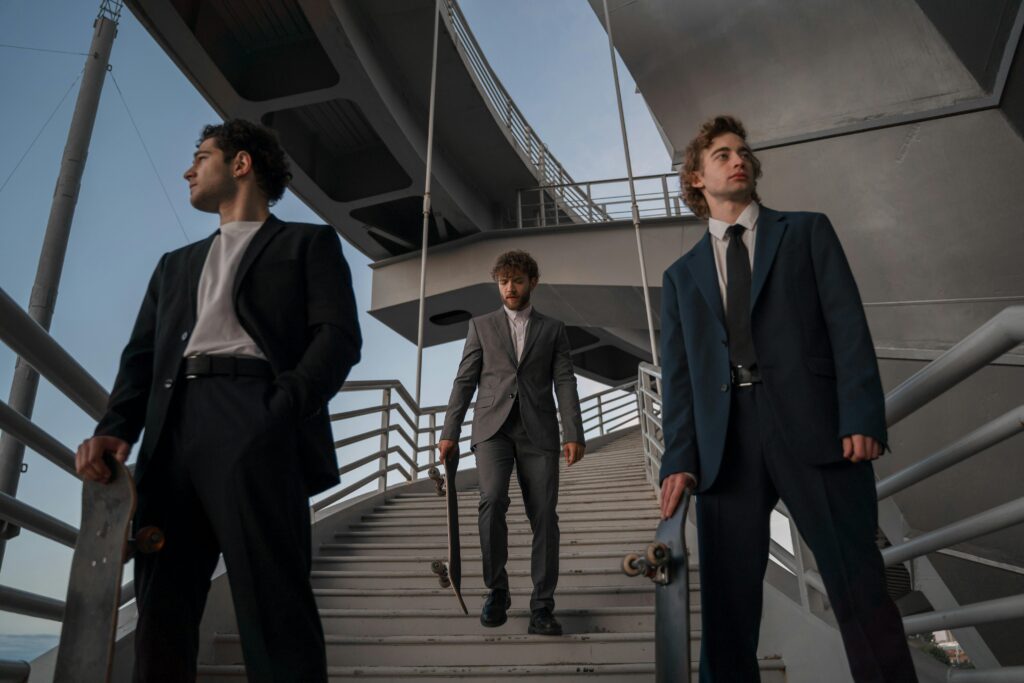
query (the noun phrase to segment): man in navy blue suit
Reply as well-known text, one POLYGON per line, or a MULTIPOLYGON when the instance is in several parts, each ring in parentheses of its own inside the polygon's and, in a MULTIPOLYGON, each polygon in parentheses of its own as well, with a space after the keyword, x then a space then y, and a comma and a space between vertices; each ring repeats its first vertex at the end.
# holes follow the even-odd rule
POLYGON ((914 682, 916 678, 898 611, 886 591, 883 564, 876 542, 877 508, 872 461, 882 454, 887 440, 883 394, 873 345, 857 287, 835 232, 825 214, 776 211, 760 205, 755 184, 762 171, 739 120, 720 115, 705 123, 686 151, 681 177, 687 204, 700 217, 709 219, 709 230, 693 248, 666 270, 663 279, 661 329, 665 450, 660 471, 662 516, 672 515, 685 488, 695 488, 701 577, 702 624, 701 683, 759 681, 757 652, 762 602, 762 583, 768 560, 771 513, 780 497, 815 556, 845 645, 852 676, 857 682, 914 682))

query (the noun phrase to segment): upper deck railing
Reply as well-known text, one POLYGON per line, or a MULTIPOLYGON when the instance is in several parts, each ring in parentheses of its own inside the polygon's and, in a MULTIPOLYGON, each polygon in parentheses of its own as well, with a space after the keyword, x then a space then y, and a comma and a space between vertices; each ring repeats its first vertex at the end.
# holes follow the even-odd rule
POLYGON ((574 182, 570 174, 552 154, 528 122, 493 70, 472 33, 462 12, 455 0, 443 0, 445 24, 457 49, 496 120, 502 123, 513 147, 528 164, 541 185, 553 188, 550 199, 565 216, 577 219, 571 222, 582 222, 582 213, 599 211, 574 182))

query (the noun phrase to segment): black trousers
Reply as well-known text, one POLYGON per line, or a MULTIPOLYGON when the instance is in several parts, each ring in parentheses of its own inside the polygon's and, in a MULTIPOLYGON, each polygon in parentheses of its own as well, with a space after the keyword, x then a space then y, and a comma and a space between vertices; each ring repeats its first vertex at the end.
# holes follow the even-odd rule
POLYGON ((531 610, 554 609, 554 594, 558 581, 560 535, 556 510, 559 484, 559 453, 540 449, 534 446, 524 427, 516 404, 503 426, 493 437, 476 445, 474 449, 479 477, 480 496, 478 521, 481 543, 484 584, 491 589, 509 589, 509 581, 506 566, 508 555, 508 534, 506 515, 510 502, 508 494, 513 464, 516 470, 532 532, 531 577, 534 587, 530 603, 531 610))
POLYGON ((160 552, 135 559, 137 609, 135 683, 179 683, 195 681, 199 627, 215 565, 223 552, 239 629, 249 683, 326 682, 325 641, 309 578, 311 562, 310 514, 297 459, 295 423, 271 415, 266 408, 270 383, 267 379, 244 377, 209 377, 187 380, 181 377, 160 445, 139 487, 136 526, 157 525, 165 531, 166 545, 160 552))
POLYGON ((743 683, 759 681, 757 650, 762 608, 763 580, 769 556, 770 514, 781 496, 799 531, 813 552, 841 633, 855 682, 913 683, 916 679, 899 613, 886 590, 883 563, 876 543, 877 509, 873 471, 870 462, 813 466, 805 464, 783 445, 766 392, 761 385, 733 389, 728 436, 720 474, 709 490, 698 496, 696 505, 701 573, 702 633, 700 676, 701 683, 743 683))

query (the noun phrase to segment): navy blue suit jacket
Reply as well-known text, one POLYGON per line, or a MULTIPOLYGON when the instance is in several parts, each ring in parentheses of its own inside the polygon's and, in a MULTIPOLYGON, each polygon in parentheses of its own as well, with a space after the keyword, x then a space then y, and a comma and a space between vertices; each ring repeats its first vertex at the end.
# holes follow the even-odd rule
MULTIPOLYGON (((874 350, 858 289, 835 231, 825 215, 807 212, 780 212, 762 207, 757 227, 751 298, 752 333, 763 383, 787 448, 804 463, 823 464, 842 461, 841 437, 861 433, 887 443, 883 393, 874 350)), ((661 346, 663 381, 663 427, 665 446, 659 478, 683 471, 697 475, 699 492, 710 488, 720 468, 729 423, 731 380, 726 326, 710 234, 706 233, 702 240, 664 272, 661 315, 661 346)))

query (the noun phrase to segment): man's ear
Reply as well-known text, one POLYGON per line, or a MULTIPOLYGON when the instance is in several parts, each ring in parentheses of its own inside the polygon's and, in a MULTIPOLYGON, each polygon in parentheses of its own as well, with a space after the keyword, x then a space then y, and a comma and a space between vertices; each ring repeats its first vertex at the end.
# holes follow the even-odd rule
POLYGON ((695 188, 700 189, 704 189, 703 176, 699 171, 695 171, 687 174, 687 180, 688 184, 695 188))
POLYGON ((232 172, 235 178, 240 178, 252 172, 252 156, 246 151, 242 150, 242 151, 237 152, 232 162, 232 172))
POLYGON ((535 288, 539 282, 539 278, 537 277, 533 277, 535 278, 530 278, 530 286, 531 290, 535 288))

